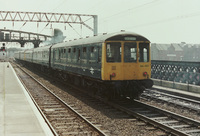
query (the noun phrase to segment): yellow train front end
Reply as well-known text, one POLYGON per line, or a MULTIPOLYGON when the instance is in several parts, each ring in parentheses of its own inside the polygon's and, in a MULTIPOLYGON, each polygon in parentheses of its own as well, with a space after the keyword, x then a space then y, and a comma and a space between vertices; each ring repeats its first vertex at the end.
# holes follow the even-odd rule
POLYGON ((144 41, 137 41, 135 37, 124 37, 124 40, 118 41, 119 40, 113 41, 114 40, 109 41, 105 41, 105 42, 102 49, 102 80, 112 83, 115 89, 115 93, 133 98, 138 98, 145 88, 151 88, 153 84, 152 80, 150 79, 151 75, 151 68, 150 47, 150 43, 148 40, 144 41))

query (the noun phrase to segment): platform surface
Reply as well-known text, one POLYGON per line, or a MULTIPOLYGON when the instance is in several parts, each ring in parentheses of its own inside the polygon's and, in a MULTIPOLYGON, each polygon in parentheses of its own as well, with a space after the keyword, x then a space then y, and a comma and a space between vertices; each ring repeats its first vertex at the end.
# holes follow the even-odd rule
POLYGON ((8 62, 1 62, 0 65, 0 136, 43 136, 47 135, 47 134, 44 128, 39 120, 26 95, 22 86, 16 76, 12 68, 11 67, 7 68, 8 62))

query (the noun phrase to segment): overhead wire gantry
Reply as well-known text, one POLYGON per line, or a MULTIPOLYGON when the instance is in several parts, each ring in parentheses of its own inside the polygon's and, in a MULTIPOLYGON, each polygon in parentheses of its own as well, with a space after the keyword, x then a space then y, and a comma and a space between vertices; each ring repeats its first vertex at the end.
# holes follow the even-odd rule
POLYGON ((56 23, 68 23, 69 25, 73 23, 74 24, 79 24, 83 25, 89 29, 92 30, 94 35, 97 35, 98 31, 97 24, 98 19, 97 15, 78 14, 57 13, 53 13, 37 12, 27 12, 9 11, 0 11, 0 21, 4 21, 21 22, 39 22, 56 23), (87 21, 91 19, 92 18, 93 20, 93 26, 87 24, 87 21))

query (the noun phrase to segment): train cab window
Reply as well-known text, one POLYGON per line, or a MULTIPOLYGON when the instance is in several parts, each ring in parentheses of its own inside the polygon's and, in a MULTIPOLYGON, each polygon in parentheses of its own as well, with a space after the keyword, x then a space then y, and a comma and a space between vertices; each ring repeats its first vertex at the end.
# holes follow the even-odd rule
POLYGON ((106 48, 106 57, 107 55, 106 59, 107 57, 107 62, 121 62, 121 43, 119 42, 109 42, 111 43, 107 43, 106 48))
POLYGON ((128 42, 124 44, 124 62, 136 62, 137 58, 136 55, 137 57, 137 44, 134 42, 128 42))
POLYGON ((139 46, 139 55, 140 53, 139 58, 139 62, 149 62, 149 43, 140 43, 139 46))

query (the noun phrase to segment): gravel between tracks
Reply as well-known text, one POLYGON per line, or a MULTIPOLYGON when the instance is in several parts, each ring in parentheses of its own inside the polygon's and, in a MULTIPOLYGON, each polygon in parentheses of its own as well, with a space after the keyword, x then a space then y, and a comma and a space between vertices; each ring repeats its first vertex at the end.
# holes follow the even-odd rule
POLYGON ((115 112, 108 110, 110 109, 105 109, 105 107, 98 105, 96 105, 90 101, 86 100, 80 96, 76 94, 73 93, 73 89, 70 87, 63 86, 63 85, 52 80, 46 79, 28 70, 27 71, 48 88, 51 90, 64 101, 67 103, 74 103, 74 105, 78 106, 80 110, 89 114, 87 116, 92 118, 98 123, 102 125, 105 129, 110 131, 110 135, 115 136, 113 135, 120 136, 152 136, 165 135, 165 134, 162 130, 156 129, 150 129, 153 127, 150 125, 144 125, 144 123, 140 123, 142 122, 137 120, 135 121, 131 121, 127 119, 119 117, 115 112))
POLYGON ((163 102, 159 102, 154 100, 142 100, 142 102, 146 102, 144 103, 150 104, 157 107, 173 112, 177 114, 181 114, 180 115, 188 117, 193 119, 196 120, 200 121, 200 117, 198 113, 194 111, 186 109, 183 107, 171 105, 167 103, 163 102))

